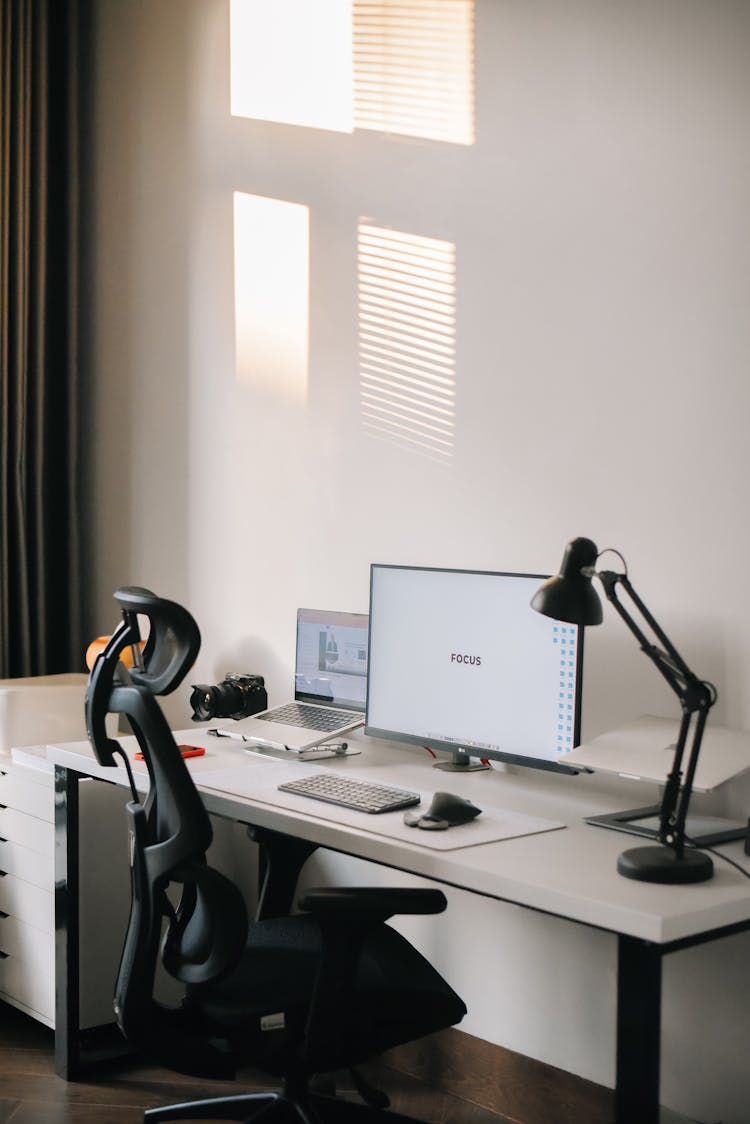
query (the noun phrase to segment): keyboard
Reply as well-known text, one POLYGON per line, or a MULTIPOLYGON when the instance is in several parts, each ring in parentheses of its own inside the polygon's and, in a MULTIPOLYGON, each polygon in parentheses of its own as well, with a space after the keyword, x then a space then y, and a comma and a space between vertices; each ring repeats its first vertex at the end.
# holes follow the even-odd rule
POLYGON ((256 716, 264 721, 277 722, 302 728, 325 732, 335 730, 350 723, 359 717, 350 711, 342 711, 296 703, 291 703, 256 716))
POLYGON ((293 793, 367 813, 375 814, 412 806, 419 803, 421 798, 419 793, 381 785, 376 783, 328 774, 316 774, 279 784, 279 790, 293 793))

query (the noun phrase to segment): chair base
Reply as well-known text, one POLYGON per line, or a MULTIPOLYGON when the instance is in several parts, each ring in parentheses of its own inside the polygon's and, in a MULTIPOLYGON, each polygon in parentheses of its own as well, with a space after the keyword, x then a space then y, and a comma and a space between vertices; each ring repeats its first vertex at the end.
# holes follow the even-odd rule
POLYGON ((236 1121, 242 1124, 294 1122, 298 1124, 392 1124, 421 1124, 414 1118, 390 1111, 384 1111, 362 1104, 314 1093, 307 1093, 302 1096, 294 1096, 279 1092, 269 1091, 228 1096, 147 1109, 144 1114, 144 1124, 155 1124, 167 1121, 218 1119, 236 1121))

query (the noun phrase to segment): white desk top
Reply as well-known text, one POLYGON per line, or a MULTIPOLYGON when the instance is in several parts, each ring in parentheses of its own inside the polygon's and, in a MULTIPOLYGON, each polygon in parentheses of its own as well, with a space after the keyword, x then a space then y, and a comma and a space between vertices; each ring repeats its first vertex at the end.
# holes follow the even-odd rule
MULTIPOLYGON (((633 804, 632 790, 604 792, 585 775, 571 777, 520 768, 463 774, 433 772, 430 759, 422 750, 369 738, 358 732, 347 736, 363 752, 350 758, 331 758, 306 766, 294 761, 278 764, 245 752, 238 744, 214 739, 199 727, 175 733, 176 741, 205 746, 206 755, 186 762, 210 812, 305 838, 324 846, 471 891, 618 933, 665 943, 750 919, 750 880, 716 856, 714 879, 702 884, 683 886, 654 885, 629 880, 616 873, 617 855, 639 840, 582 822, 585 816, 625 809, 633 804), (289 771, 336 771, 426 793, 446 789, 472 799, 478 807, 564 822, 565 828, 471 845, 428 846, 419 830, 409 829, 404 837, 401 812, 372 817, 276 792, 266 778, 281 767, 289 771), (201 775, 229 769, 259 778, 255 797, 243 797, 201 785, 201 775), (389 817, 394 824, 393 836, 384 833, 389 817)), ((87 741, 47 747, 52 762, 120 784, 127 784, 125 770, 99 767, 87 741)), ((750 871, 750 857, 745 856, 740 841, 718 848, 750 871)), ((124 737, 121 744, 129 753, 135 750, 135 738, 124 737)), ((134 762, 136 772, 147 782, 144 764, 134 762)), ((442 833, 448 837, 471 828, 467 825, 442 833)))

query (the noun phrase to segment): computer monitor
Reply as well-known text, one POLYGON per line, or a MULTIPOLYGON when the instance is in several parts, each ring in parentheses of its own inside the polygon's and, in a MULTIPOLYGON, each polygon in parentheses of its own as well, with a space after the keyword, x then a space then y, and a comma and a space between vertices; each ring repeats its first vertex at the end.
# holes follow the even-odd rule
POLYGON ((377 564, 371 565, 368 676, 365 734, 451 752, 450 768, 477 767, 472 757, 570 773, 581 771, 565 763, 566 753, 579 743, 583 633, 577 626, 554 621, 533 611, 529 604, 545 575, 486 572, 377 564))

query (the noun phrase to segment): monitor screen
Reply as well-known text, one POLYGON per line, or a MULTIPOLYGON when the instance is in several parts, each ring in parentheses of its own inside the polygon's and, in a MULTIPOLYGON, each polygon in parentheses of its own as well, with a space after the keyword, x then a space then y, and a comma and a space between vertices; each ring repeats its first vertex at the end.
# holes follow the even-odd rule
POLYGON ((529 603, 545 576, 426 568, 376 564, 371 565, 367 707, 365 733, 453 752, 457 761, 470 756, 569 772, 579 771, 565 765, 565 754, 579 743, 583 631, 576 626, 551 620, 532 610, 529 603))

